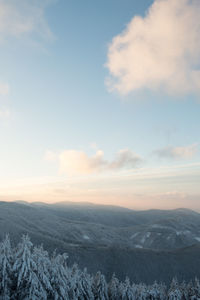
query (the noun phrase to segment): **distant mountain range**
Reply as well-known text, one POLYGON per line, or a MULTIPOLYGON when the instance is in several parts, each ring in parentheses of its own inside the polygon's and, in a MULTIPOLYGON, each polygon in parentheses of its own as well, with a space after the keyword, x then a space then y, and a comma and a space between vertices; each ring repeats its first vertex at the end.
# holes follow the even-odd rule
POLYGON ((76 261, 81 267, 87 267, 90 273, 100 270, 109 278, 114 271, 118 277, 122 279, 127 275, 135 282, 143 282, 150 283, 154 280, 169 282, 174 275, 181 279, 189 280, 196 276, 200 277, 200 214, 191 210, 184 209, 168 210, 158 210, 136 211, 120 207, 112 206, 96 205, 89 203, 81 203, 65 202, 53 204, 39 203, 30 203, 22 201, 14 202, 0 202, 0 238, 3 239, 6 233, 10 234, 12 240, 17 243, 23 233, 28 233, 32 241, 36 244, 43 244, 45 248, 52 252, 55 248, 59 252, 67 252, 69 255, 69 263, 76 261))

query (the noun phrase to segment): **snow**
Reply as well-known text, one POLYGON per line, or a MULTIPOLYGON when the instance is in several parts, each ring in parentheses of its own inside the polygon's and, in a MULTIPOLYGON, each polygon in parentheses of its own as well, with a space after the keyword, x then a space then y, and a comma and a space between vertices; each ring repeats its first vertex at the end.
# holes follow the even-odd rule
POLYGON ((135 238, 139 233, 140 232, 137 232, 133 234, 130 238, 131 239, 135 238))
POLYGON ((158 228, 161 229, 159 228, 164 229, 171 229, 171 227, 161 225, 157 224, 154 224, 150 226, 153 228, 158 228))
POLYGON ((176 231, 176 235, 185 235, 190 234, 190 231, 188 230, 184 230, 182 231, 176 231))
POLYGON ((148 238, 151 236, 151 232, 147 232, 146 235, 147 239, 148 238))
MULTIPOLYGON (((20 299, 35 300, 40 299, 44 300, 51 299, 86 299, 90 300, 99 299, 103 300, 120 299, 141 299, 145 300, 150 299, 170 300, 191 299, 200 299, 198 296, 200 292, 200 283, 196 277, 194 284, 191 281, 188 286, 186 283, 179 284, 177 279, 173 279, 168 290, 165 285, 155 282, 153 285, 137 284, 132 283, 128 277, 121 282, 113 275, 111 281, 107 282, 104 275, 99 271, 94 275, 87 274, 87 269, 81 271, 75 263, 71 268, 67 263, 68 255, 65 253, 57 255, 55 251, 50 257, 48 252, 44 250, 42 246, 34 247, 28 236, 23 236, 21 242, 14 248, 12 248, 8 235, 6 239, 0 243, 0 299, 20 299)), ((143 248, 141 244, 136 244, 134 248, 143 248)), ((151 235, 147 232, 143 235, 147 238, 151 235)), ((196 235, 195 239, 200 241, 200 237, 196 235)))
POLYGON ((146 239, 150 237, 151 233, 152 232, 149 232, 145 233, 145 234, 141 239, 141 243, 145 243, 146 239))
POLYGON ((182 234, 182 231, 176 231, 176 235, 178 236, 182 234))
POLYGON ((141 245, 136 244, 135 247, 136 248, 143 248, 143 246, 141 245))

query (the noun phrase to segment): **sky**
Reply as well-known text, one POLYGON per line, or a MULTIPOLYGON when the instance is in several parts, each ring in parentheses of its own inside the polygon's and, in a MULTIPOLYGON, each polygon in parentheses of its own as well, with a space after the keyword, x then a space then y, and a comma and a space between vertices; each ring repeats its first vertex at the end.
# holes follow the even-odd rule
POLYGON ((57 0, 0 0, 0 201, 13 201, 17 200, 53 202, 66 201, 88 202, 117 205, 138 209, 160 208, 165 209, 183 207, 200 210, 200 31, 200 0, 103 0, 99 1, 57 0))

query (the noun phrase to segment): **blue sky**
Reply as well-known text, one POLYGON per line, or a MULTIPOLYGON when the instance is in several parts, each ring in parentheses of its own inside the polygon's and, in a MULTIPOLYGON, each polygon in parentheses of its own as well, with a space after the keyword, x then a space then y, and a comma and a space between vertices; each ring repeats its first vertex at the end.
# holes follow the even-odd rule
POLYGON ((110 0, 106 1, 72 1, 56 0, 34 1, 0 0, 0 37, 1 57, 0 84, 0 163, 0 200, 10 200, 21 199, 29 201, 43 201, 52 202, 70 200, 121 205, 138 209, 154 207, 158 208, 189 207, 200 210, 200 206, 198 202, 200 191, 199 185, 200 171, 199 136, 200 87, 199 72, 200 46, 199 42, 200 26, 198 15, 200 8, 198 1, 181 0, 131 1, 110 0))

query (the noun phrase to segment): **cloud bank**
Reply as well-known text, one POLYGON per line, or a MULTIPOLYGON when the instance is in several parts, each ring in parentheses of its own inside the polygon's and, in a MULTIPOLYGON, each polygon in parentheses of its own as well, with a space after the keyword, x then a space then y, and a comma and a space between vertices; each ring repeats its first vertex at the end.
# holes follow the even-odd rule
POLYGON ((160 149, 156 151, 155 150, 155 154, 162 158, 179 159, 190 159, 194 157, 198 150, 198 145, 196 144, 192 144, 194 145, 191 145, 183 147, 173 147, 171 146, 160 149))
POLYGON ((118 171, 124 169, 128 169, 137 167, 139 163, 143 160, 135 153, 128 149, 123 149, 118 152, 115 158, 111 161, 107 161, 104 157, 104 152, 101 150, 96 151, 95 155, 90 157, 86 153, 82 151, 72 150, 65 150, 57 155, 50 151, 47 151, 46 156, 45 154, 45 159, 52 161, 56 156, 59 162, 59 167, 60 173, 65 174, 85 174, 98 173, 104 171, 118 171))
POLYGON ((200 91, 200 27, 200 0, 155 0, 144 18, 137 16, 134 17, 122 33, 114 37, 109 47, 108 54, 107 66, 110 72, 110 76, 107 81, 108 85, 111 90, 116 90, 121 94, 127 94, 132 91, 145 88, 152 90, 158 90, 162 89, 171 94, 176 94, 199 93, 200 91))
POLYGON ((1 35, 0 41, 5 39, 9 37, 18 37, 25 36, 28 34, 36 34, 41 37, 46 39, 47 38, 51 38, 52 34, 50 30, 47 22, 45 18, 45 8, 49 2, 49 0, 45 1, 33 0, 19 0, 21 1, 15 0, 0 0, 0 37, 1 35))

